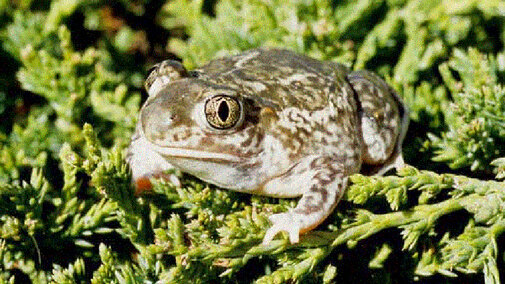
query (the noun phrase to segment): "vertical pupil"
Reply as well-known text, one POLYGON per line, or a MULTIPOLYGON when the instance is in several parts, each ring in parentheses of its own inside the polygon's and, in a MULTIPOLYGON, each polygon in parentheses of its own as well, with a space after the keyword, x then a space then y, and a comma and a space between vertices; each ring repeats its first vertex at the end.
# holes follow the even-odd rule
POLYGON ((227 119, 229 115, 229 107, 227 102, 225 101, 221 101, 218 108, 218 115, 221 120, 221 121, 225 122, 227 119))

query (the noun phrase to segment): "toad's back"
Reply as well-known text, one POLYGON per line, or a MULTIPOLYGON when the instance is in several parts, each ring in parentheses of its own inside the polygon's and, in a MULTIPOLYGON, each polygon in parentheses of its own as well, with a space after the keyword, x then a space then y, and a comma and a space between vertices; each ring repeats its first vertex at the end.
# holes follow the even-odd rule
POLYGON ((326 107, 328 103, 328 95, 339 93, 346 83, 345 75, 350 72, 347 67, 334 63, 323 62, 286 50, 270 49, 268 50, 253 50, 234 56, 221 58, 213 61, 195 71, 208 81, 216 84, 238 89, 246 96, 260 97, 266 102, 277 108, 298 107, 309 110, 317 109, 326 107))

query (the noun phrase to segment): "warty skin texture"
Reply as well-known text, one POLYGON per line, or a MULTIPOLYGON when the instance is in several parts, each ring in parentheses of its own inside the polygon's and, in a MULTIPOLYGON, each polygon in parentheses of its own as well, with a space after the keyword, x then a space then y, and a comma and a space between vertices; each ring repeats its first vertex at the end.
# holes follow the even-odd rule
POLYGON ((196 70, 188 71, 177 61, 165 61, 154 67, 146 82, 149 97, 141 110, 137 127, 128 151, 127 159, 132 169, 133 177, 138 191, 149 187, 148 177, 159 176, 169 179, 177 185, 179 180, 162 172, 174 167, 223 188, 249 193, 278 197, 302 197, 292 211, 269 216, 273 226, 266 232, 263 243, 267 244, 281 231, 287 231, 292 244, 298 242, 300 234, 313 229, 331 213, 344 193, 350 175, 361 171, 371 174, 382 174, 390 168, 403 165, 401 146, 408 125, 408 112, 402 101, 382 79, 372 73, 364 71, 353 72, 345 66, 330 62, 322 62, 286 50, 272 49, 256 49, 234 56, 217 59, 196 70))

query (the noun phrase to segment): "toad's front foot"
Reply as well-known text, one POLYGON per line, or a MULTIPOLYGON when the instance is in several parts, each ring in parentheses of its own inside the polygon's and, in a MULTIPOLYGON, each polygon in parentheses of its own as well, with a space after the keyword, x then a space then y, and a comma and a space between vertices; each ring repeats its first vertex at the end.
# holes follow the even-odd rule
POLYGON ((263 245, 268 245, 278 233, 284 231, 288 233, 291 244, 298 243, 299 241, 299 236, 302 229, 301 222, 301 215, 293 212, 289 212, 287 213, 282 213, 276 214, 269 216, 272 226, 267 230, 263 239, 263 245))
POLYGON ((284 231, 289 234, 289 239, 292 244, 299 242, 300 235, 314 228, 324 221, 329 214, 331 213, 341 197, 347 184, 348 177, 343 177, 342 171, 339 167, 335 167, 332 159, 327 159, 323 158, 313 161, 310 165, 319 165, 320 167, 311 168, 310 173, 314 176, 310 179, 311 183, 308 189, 303 194, 296 207, 285 213, 275 214, 269 217, 272 223, 272 227, 268 229, 264 237, 263 244, 268 245, 271 241, 279 232, 284 231))

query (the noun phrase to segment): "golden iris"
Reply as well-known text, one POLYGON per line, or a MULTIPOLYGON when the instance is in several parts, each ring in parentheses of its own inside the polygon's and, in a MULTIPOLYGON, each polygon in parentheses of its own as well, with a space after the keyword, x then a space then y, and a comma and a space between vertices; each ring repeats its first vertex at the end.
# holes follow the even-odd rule
POLYGON ((206 118, 209 124, 213 127, 217 129, 227 129, 232 127, 236 125, 240 118, 241 107, 238 101, 234 98, 229 96, 223 95, 219 95, 211 98, 206 102, 205 107, 205 112, 206 118))

